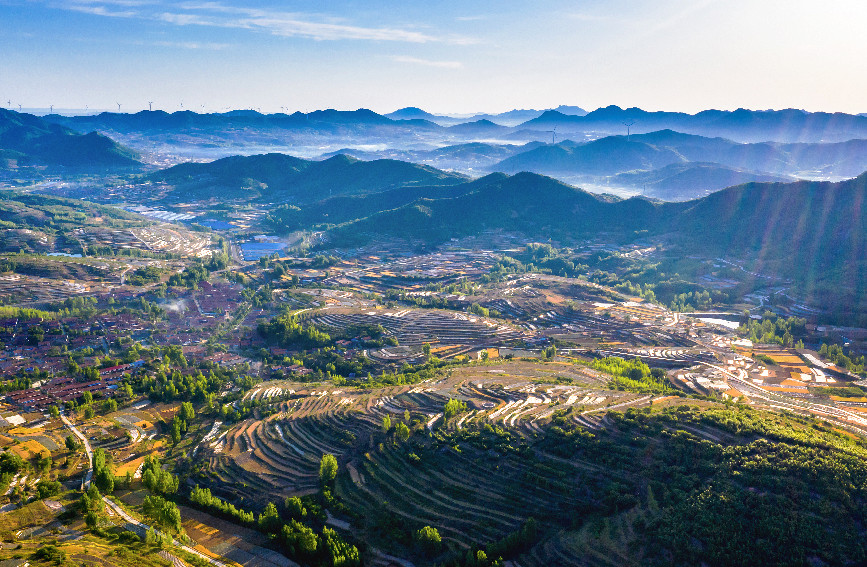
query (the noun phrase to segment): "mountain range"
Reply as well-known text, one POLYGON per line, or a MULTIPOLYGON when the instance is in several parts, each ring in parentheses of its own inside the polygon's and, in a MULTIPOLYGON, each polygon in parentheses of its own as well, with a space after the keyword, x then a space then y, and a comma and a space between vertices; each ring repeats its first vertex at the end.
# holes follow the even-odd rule
POLYGON ((760 172, 776 175, 799 175, 839 177, 854 177, 867 169, 867 140, 853 140, 836 143, 808 143, 786 144, 769 142, 757 143, 739 143, 719 137, 711 138, 666 130, 644 134, 625 136, 609 136, 585 143, 576 143, 568 140, 554 145, 542 145, 514 155, 489 168, 505 172, 532 171, 545 174, 592 175, 613 175, 634 169, 654 169, 676 163, 693 162, 716 163, 726 167, 760 172))
POLYGON ((323 133, 374 132, 381 130, 448 133, 448 127, 483 120, 514 129, 512 133, 523 132, 522 137, 556 130, 561 134, 625 134, 629 123, 631 132, 644 133, 668 129, 686 133, 713 137, 720 136, 739 142, 839 142, 867 137, 867 117, 842 113, 809 112, 793 109, 760 111, 741 109, 733 111, 707 110, 694 114, 675 112, 651 112, 640 109, 609 106, 587 113, 576 107, 562 107, 558 110, 548 110, 536 115, 537 111, 516 111, 495 115, 481 114, 465 119, 437 116, 413 107, 402 109, 388 115, 381 115, 367 109, 351 111, 319 110, 310 113, 264 114, 250 110, 224 113, 200 114, 189 111, 169 113, 162 111, 142 111, 134 114, 104 113, 87 116, 47 115, 45 120, 79 130, 110 130, 120 132, 170 130, 206 131, 240 127, 264 129, 275 128, 323 133))
POLYGON ((692 115, 679 112, 651 112, 636 108, 625 109, 613 105, 587 113, 583 116, 568 115, 554 110, 547 111, 540 116, 523 123, 520 127, 538 130, 551 130, 556 127, 560 132, 579 132, 598 131, 610 133, 626 133, 628 123, 632 133, 644 133, 666 129, 706 136, 722 136, 740 142, 776 141, 781 142, 836 142, 867 137, 867 117, 842 113, 810 112, 794 109, 760 111, 740 109, 734 111, 706 110, 692 115))
MULTIPOLYGON (((516 109, 501 113, 492 114, 486 113, 478 113, 468 117, 461 117, 442 115, 435 115, 416 107, 406 107, 384 115, 394 120, 405 120, 420 119, 436 123, 440 125, 447 126, 468 122, 473 122, 481 120, 487 120, 503 126, 515 126, 540 116, 547 110, 521 109, 516 109)), ((560 105, 554 110, 565 115, 586 116, 587 111, 577 106, 560 105)))
POLYGON ((134 168, 140 166, 137 153, 116 143, 111 139, 96 132, 82 134, 60 125, 51 123, 33 115, 0 109, 0 169, 10 169, 22 166, 43 165, 92 170, 106 168, 134 168))

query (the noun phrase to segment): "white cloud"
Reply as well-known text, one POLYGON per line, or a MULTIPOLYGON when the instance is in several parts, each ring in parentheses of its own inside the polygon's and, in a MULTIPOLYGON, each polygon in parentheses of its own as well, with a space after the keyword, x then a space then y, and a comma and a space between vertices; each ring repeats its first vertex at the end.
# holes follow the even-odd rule
POLYGON ((372 27, 356 25, 326 14, 308 14, 277 10, 233 6, 217 1, 193 1, 174 4, 152 0, 74 0, 68 3, 56 3, 53 7, 101 16, 120 17, 137 17, 159 21, 180 26, 201 26, 252 30, 282 37, 297 37, 321 41, 352 40, 382 41, 412 43, 426 43, 437 42, 464 45, 476 43, 472 38, 445 35, 440 36, 405 27, 372 27), (150 6, 149 10, 140 8, 150 6))
POLYGON ((138 12, 130 10, 112 10, 103 5, 77 4, 66 6, 66 10, 69 10, 94 15, 109 17, 115 17, 130 18, 139 16, 138 12))
POLYGON ((159 41, 150 43, 154 46, 195 50, 223 50, 232 47, 232 45, 220 43, 185 41, 159 41))
POLYGON ((458 61, 442 61, 423 59, 410 56, 393 56, 391 60, 401 63, 414 64, 438 68, 455 69, 462 68, 463 64, 458 61))
POLYGON ((344 39, 409 42, 414 43, 425 43, 437 40, 433 37, 416 31, 388 28, 374 28, 300 20, 292 15, 288 16, 276 13, 267 15, 242 18, 237 21, 236 27, 251 29, 259 29, 275 35, 286 37, 302 37, 318 40, 340 40, 344 39))

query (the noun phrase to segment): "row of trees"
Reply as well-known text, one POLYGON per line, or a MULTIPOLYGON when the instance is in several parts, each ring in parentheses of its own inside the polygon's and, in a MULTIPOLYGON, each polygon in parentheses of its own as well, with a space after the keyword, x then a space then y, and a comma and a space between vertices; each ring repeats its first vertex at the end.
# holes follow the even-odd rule
MULTIPOLYGON (((259 530, 276 538, 289 558, 314 567, 355 567, 361 564, 360 554, 357 547, 344 540, 338 533, 323 524, 324 513, 310 513, 303 500, 295 496, 284 500, 282 513, 274 503, 268 503, 258 517, 251 512, 240 509, 212 494, 210 489, 197 486, 190 492, 190 501, 202 509, 259 530), (309 525, 309 520, 316 520, 316 525, 309 525)), ((338 472, 338 463, 334 455, 324 454, 320 462, 319 476, 324 501, 332 500, 331 492, 338 472)))
POLYGON ((739 327, 738 331, 740 335, 750 339, 753 343, 770 344, 775 344, 791 348, 794 347, 803 348, 803 339, 806 335, 806 319, 795 317, 783 318, 767 310, 760 320, 749 319, 739 327))

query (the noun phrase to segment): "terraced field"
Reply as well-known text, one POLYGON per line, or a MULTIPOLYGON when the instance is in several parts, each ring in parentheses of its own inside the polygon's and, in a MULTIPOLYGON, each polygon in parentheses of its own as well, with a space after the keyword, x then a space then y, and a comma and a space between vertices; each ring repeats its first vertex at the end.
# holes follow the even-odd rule
POLYGON ((207 460, 209 473, 195 480, 221 496, 254 507, 292 495, 312 494, 318 490, 319 461, 325 452, 336 456, 341 466, 335 492, 357 516, 349 519, 354 533, 395 539, 399 552, 408 527, 436 526, 449 548, 460 552, 496 541, 519 529, 531 514, 545 509, 545 518, 538 518, 547 529, 569 523, 570 511, 586 504, 573 488, 576 482, 593 483, 601 468, 594 462, 564 459, 533 448, 554 415, 567 414, 572 422, 590 429, 606 428, 605 409, 649 406, 651 397, 606 389, 607 378, 593 369, 566 363, 515 362, 459 367, 440 379, 389 388, 345 390, 287 382, 267 382, 249 393, 258 400, 277 400, 277 412, 264 419, 250 419, 226 429, 216 425, 196 451, 199 458, 207 460), (382 431, 386 415, 393 424, 406 421, 413 433, 405 443, 382 431), (443 408, 449 398, 464 401, 467 409, 445 419, 443 408))
POLYGON ((522 332, 510 326, 481 317, 451 311, 398 309, 349 312, 332 311, 311 320, 317 324, 340 329, 355 325, 382 325, 390 335, 396 337, 401 345, 420 345, 424 343, 447 345, 499 344, 524 337, 522 332))

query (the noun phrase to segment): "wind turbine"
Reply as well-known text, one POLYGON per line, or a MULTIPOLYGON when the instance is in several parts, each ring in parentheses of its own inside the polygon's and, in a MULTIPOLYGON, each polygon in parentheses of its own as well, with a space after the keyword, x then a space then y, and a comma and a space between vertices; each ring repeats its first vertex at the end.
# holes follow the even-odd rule
POLYGON ((635 121, 632 121, 627 123, 627 122, 621 123, 627 127, 627 141, 629 141, 630 134, 630 130, 631 126, 635 124, 635 121))
POLYGON ((21 112, 22 108, 22 106, 20 103, 18 104, 19 112, 21 112))
POLYGON ((50 105, 50 114, 53 114, 53 105, 50 105))
POLYGON ((121 103, 117 102, 119 103, 116 103, 118 108, 118 113, 122 112, 121 111, 121 103))
POLYGON ((149 111, 152 111, 152 107, 153 101, 148 101, 149 109, 149 111))
POLYGON ((11 109, 11 100, 7 100, 7 107, 8 105, 11 109))

